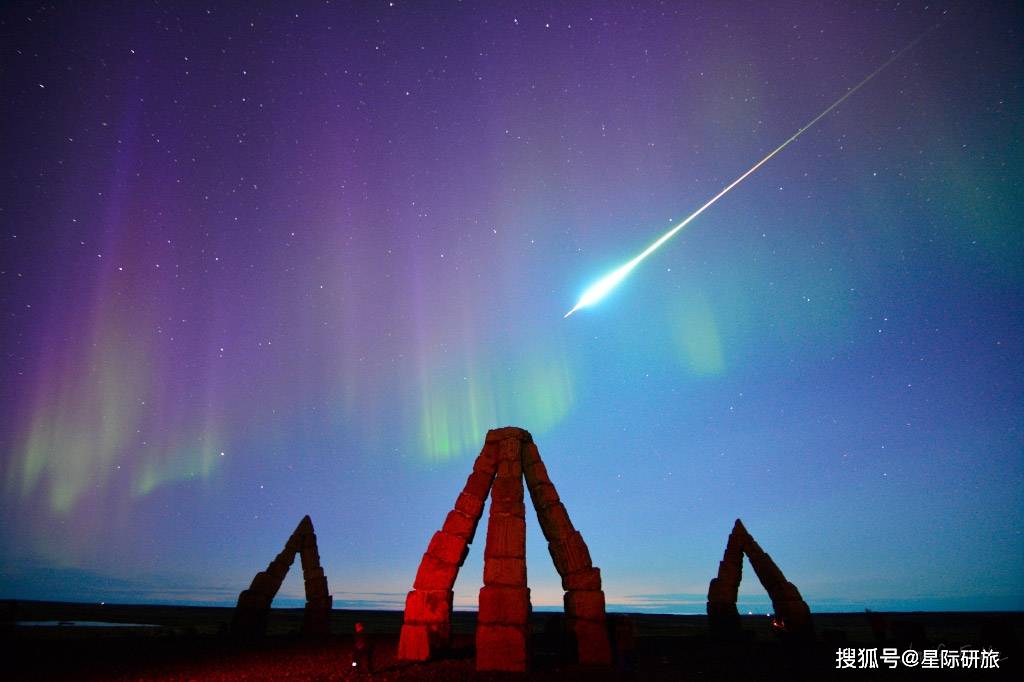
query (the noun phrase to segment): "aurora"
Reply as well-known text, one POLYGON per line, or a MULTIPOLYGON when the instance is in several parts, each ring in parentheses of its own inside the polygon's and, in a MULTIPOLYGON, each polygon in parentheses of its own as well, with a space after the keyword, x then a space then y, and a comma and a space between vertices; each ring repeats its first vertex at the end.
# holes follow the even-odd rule
MULTIPOLYGON (((402 609, 425 547, 458 494, 488 430, 512 425, 530 431, 605 580, 609 610, 701 613, 728 528, 741 517, 801 589, 812 611, 1024 609, 1023 374, 1024 176, 1021 10, 1012 3, 784 3, 660 3, 308 3, 4 3, 0 114, 5 175, 0 201, 0 599, 230 604, 307 514, 316 522, 321 561, 341 608, 402 609), (842 94, 846 99, 724 200, 724 188, 842 94), (847 92, 930 26, 941 25, 856 92, 847 92)), ((564 591, 542 529, 527 520, 531 605, 562 611, 564 591)), ((477 609, 484 565, 481 546, 470 552, 454 589, 454 609, 477 609)), ((757 613, 771 601, 755 579, 742 584, 738 608, 757 613)), ((281 607, 304 597, 302 573, 293 568, 278 594, 281 607)))

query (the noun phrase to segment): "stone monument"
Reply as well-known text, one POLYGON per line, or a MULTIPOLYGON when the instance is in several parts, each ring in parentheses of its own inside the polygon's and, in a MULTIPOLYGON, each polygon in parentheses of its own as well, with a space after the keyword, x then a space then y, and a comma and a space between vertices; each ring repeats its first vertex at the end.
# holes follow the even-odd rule
POLYGON ((743 554, 747 556, 755 573, 771 599, 776 617, 787 634, 799 637, 814 636, 809 608, 794 585, 788 581, 769 555, 765 553, 748 532, 741 521, 737 518, 728 539, 723 559, 720 563, 717 577, 712 579, 709 586, 707 605, 710 631, 716 635, 729 636, 740 632, 740 621, 736 604, 741 577, 743 554))
POLYGON ((300 522, 282 550, 266 569, 256 574, 249 588, 240 594, 234 615, 232 629, 236 634, 246 637, 258 637, 264 634, 272 600, 280 588, 297 553, 300 557, 304 578, 306 599, 304 615, 304 630, 305 634, 320 635, 328 633, 332 601, 325 575, 320 563, 316 537, 310 517, 306 515, 300 522))
POLYGON ((608 664, 611 660, 600 571, 593 564, 582 535, 573 527, 530 434, 523 429, 508 427, 489 431, 465 485, 440 530, 434 534, 420 564, 412 589, 408 594, 397 656, 403 660, 426 661, 449 644, 454 582, 468 552, 488 494, 491 498, 484 554, 484 585, 479 594, 479 613, 476 634, 476 669, 482 670, 526 672, 529 668, 529 617, 531 609, 525 562, 525 524, 524 479, 556 569, 562 580, 567 627, 574 633, 580 663, 608 664))

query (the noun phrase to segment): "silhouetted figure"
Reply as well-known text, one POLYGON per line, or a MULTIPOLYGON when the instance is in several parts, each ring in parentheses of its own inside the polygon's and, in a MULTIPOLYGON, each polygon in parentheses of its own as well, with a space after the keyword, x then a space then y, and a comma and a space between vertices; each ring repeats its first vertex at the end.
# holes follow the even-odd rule
POLYGON ((372 647, 367 634, 366 634, 364 626, 361 622, 357 622, 354 627, 355 631, 352 661, 353 668, 358 672, 373 673, 372 660, 372 647))

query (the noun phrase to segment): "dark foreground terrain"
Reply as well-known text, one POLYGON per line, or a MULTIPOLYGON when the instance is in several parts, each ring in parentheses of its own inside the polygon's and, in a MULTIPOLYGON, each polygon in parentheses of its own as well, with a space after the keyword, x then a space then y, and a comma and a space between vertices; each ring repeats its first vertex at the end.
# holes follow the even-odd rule
MULTIPOLYGON (((0 621, 5 653, 0 666, 0 680, 40 679, 205 680, 239 679, 340 680, 348 679, 415 680, 524 679, 523 675, 475 673, 473 655, 474 613, 455 613, 453 649, 445 659, 423 664, 407 664, 394 659, 402 616, 400 612, 334 610, 330 636, 315 641, 301 638, 302 609, 274 609, 266 638, 257 643, 241 643, 230 637, 231 608, 76 604, 40 602, 0 602, 0 621), (352 668, 353 631, 356 621, 364 623, 372 643, 374 672, 361 674, 352 668), (133 624, 115 628, 101 623, 133 624)), ((909 613, 884 615, 885 641, 878 640, 864 614, 815 614, 816 641, 796 644, 772 631, 768 617, 744 616, 744 636, 730 643, 708 636, 706 617, 647 614, 630 614, 635 634, 633 652, 609 668, 587 668, 573 662, 559 639, 559 614, 533 613, 532 670, 527 678, 540 680, 823 679, 1020 679, 1019 643, 1024 630, 1024 613, 909 613), (880 658, 877 670, 853 669, 836 670, 838 648, 855 651, 895 646, 898 650, 998 650, 998 669, 927 669, 902 665, 890 670, 880 658)))

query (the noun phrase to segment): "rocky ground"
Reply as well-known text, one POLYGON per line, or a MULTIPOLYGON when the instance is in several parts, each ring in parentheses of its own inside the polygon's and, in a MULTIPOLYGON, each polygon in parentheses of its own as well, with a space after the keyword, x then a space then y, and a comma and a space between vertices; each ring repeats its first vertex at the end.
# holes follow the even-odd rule
MULTIPOLYGON (((443 659, 424 664, 408 664, 394 659, 402 613, 333 610, 330 635, 312 641, 301 637, 302 609, 274 609, 268 628, 268 636, 258 643, 239 643, 230 636, 231 609, 183 607, 48 604, 35 601, 3 604, 3 637, 8 652, 0 676, 4 679, 229 680, 472 680, 524 679, 523 675, 475 673, 473 654, 475 614, 457 612, 452 624, 455 633, 452 651, 443 659), (373 672, 352 668, 353 628, 356 621, 364 622, 373 651, 373 672), (85 621, 147 624, 159 627, 81 627, 72 625, 36 627, 14 625, 26 621, 85 621)), ((837 649, 880 647, 864 614, 815 614, 817 637, 813 643, 793 644, 772 633, 767 617, 743 617, 744 637, 727 643, 709 636, 704 616, 632 615, 636 633, 634 653, 610 668, 585 667, 573 662, 557 636, 557 614, 534 613, 531 620, 531 672, 527 678, 541 680, 820 679, 881 679, 926 678, 993 679, 1019 673, 1017 643, 1024 632, 1024 614, 887 614, 887 646, 921 649, 993 648, 1000 651, 1000 669, 960 671, 910 669, 836 670, 837 649)))

